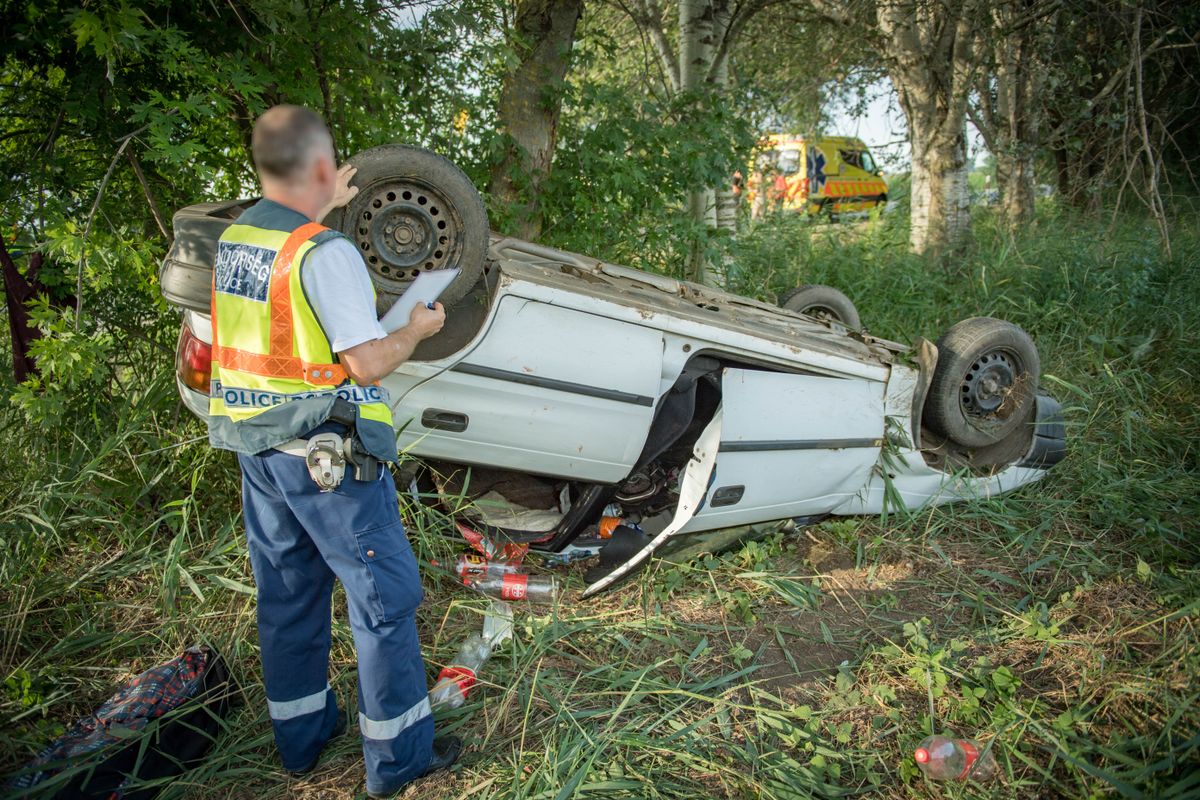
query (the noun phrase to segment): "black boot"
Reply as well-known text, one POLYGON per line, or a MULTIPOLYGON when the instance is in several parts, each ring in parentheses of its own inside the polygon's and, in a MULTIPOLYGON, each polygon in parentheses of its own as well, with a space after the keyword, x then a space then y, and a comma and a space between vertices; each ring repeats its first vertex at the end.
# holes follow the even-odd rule
MULTIPOLYGON (((457 736, 447 735, 434 738, 432 745, 432 758, 426 770, 420 777, 424 777, 436 772, 447 769, 458 759, 462 749, 462 742, 457 736)), ((368 797, 374 800, 379 800, 392 797, 409 784, 405 784, 385 793, 368 792, 368 797)))
POLYGON ((309 765, 299 770, 288 770, 289 774, 295 777, 300 777, 311 773, 316 766, 321 756, 330 743, 344 734, 347 728, 347 716, 348 712, 339 711, 339 715, 334 728, 322 749, 309 765))

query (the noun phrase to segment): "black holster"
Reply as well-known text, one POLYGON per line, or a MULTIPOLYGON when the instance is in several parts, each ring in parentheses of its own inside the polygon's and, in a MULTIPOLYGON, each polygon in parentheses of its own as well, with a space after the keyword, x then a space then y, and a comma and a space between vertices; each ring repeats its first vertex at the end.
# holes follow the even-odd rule
POLYGON ((328 420, 347 425, 348 433, 344 443, 344 456, 348 464, 353 465, 355 478, 360 481, 372 481, 378 478, 381 461, 369 453, 359 438, 356 425, 357 419, 357 411, 354 404, 338 396, 335 400, 328 420))

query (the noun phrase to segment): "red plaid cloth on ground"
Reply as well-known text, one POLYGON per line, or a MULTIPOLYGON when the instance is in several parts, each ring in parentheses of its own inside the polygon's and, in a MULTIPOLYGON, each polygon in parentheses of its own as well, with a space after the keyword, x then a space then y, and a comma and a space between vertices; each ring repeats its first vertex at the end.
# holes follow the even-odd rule
POLYGON ((36 768, 43 766, 47 769, 22 774, 9 784, 11 789, 32 788, 71 761, 128 740, 130 732, 142 731, 152 720, 167 714, 195 695, 194 684, 204 672, 207 654, 199 649, 187 651, 179 657, 147 670, 128 682, 93 714, 78 721, 69 731, 40 753, 28 767, 36 768))

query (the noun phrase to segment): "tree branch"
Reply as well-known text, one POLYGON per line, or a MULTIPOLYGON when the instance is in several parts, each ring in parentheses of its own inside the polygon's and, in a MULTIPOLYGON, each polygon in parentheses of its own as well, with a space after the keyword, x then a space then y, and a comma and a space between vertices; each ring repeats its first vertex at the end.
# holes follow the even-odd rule
POLYGON ((730 52, 748 21, 756 14, 782 0, 748 0, 734 10, 720 34, 718 40, 719 44, 710 66, 708 79, 710 83, 720 71, 723 63, 729 56, 730 52))
MULTIPOLYGON (((147 123, 133 132, 121 137, 119 147, 102 179, 98 190, 86 220, 80 246, 80 255, 77 268, 76 303, 76 311, 73 329, 78 330, 82 314, 83 298, 83 277, 86 260, 86 247, 91 228, 103 194, 120 158, 124 153, 129 143, 136 136, 149 128, 151 124, 147 123)), ((167 114, 174 113, 173 110, 167 114)))
MULTIPOLYGON (((1091 98, 1086 103, 1086 111, 1090 113, 1094 106, 1116 90, 1134 69, 1136 60, 1139 69, 1141 63, 1159 49, 1166 49, 1161 47, 1166 38, 1177 31, 1177 27, 1173 27, 1161 35, 1135 59, 1114 73, 1106 84, 1091 98)), ((1059 137, 1075 119, 1067 117, 1047 135, 1046 141, 1051 141, 1059 137)))
POLYGON ((847 3, 835 0, 809 0, 810 5, 820 14, 837 23, 844 25, 851 25, 855 20, 854 16, 847 10, 847 3))
POLYGON ((645 31, 658 57, 672 93, 677 93, 680 88, 680 79, 678 58, 666 37, 662 22, 662 10, 657 0, 634 0, 635 11, 626 10, 636 24, 645 31))
POLYGON ((160 231, 170 247, 172 237, 166 227, 163 216, 155 200, 150 186, 144 174, 139 161, 132 150, 127 150, 126 153, 138 181, 142 188, 152 215, 160 231))
POLYGON ((968 103, 966 110, 967 116, 981 135, 988 150, 994 155, 997 151, 998 144, 995 139, 995 131, 986 120, 987 114, 981 114, 979 109, 968 103))

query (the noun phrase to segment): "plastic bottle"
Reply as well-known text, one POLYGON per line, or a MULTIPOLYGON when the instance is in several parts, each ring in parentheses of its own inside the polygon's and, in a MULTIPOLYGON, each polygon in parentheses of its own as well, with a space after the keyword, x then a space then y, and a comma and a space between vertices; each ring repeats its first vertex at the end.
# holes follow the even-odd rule
POLYGON ((520 573, 511 573, 497 576, 480 576, 470 581, 468 585, 485 595, 505 600, 527 600, 533 602, 551 602, 558 592, 558 585, 554 577, 539 575, 531 575, 520 573))
POLYGON ((463 583, 469 585, 472 581, 482 577, 502 577, 506 575, 520 573, 520 567, 507 561, 491 560, 478 553, 465 553, 459 556, 455 566, 455 571, 463 581, 463 583))
POLYGON ((923 774, 931 780, 984 781, 996 776, 997 764, 991 752, 986 750, 975 741, 934 735, 923 740, 914 752, 914 758, 923 774))
POLYGON ((478 672, 491 655, 491 644, 479 634, 473 634, 465 640, 452 663, 442 669, 434 686, 429 695, 430 705, 434 707, 456 708, 464 704, 469 690, 476 684, 478 672))

